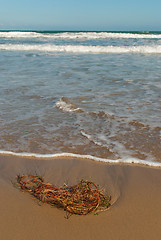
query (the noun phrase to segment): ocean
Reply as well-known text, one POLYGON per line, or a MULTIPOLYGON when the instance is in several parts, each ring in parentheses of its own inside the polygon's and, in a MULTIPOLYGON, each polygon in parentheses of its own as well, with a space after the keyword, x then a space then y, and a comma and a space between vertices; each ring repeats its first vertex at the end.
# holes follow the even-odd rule
POLYGON ((22 31, 0 31, 0 153, 25 156, 46 157, 67 156, 87 158, 99 161, 116 163, 120 162, 142 164, 153 166, 161 166, 161 32, 90 32, 22 31))

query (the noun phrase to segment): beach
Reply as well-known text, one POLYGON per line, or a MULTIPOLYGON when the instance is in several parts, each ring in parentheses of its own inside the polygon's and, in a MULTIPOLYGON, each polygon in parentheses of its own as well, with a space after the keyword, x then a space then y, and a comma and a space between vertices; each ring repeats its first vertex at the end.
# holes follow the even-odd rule
POLYGON ((58 157, 52 159, 14 156, 1 154, 0 159, 0 226, 1 240, 18 239, 38 239, 42 240, 51 239, 110 239, 118 240, 129 239, 160 239, 161 231, 160 225, 161 219, 160 211, 161 213, 161 168, 153 168, 145 166, 122 164, 117 164, 101 163, 86 159, 66 157, 58 157), (50 206, 46 204, 41 205, 29 194, 21 191, 14 186, 15 181, 18 174, 34 174, 35 172, 39 175, 43 176, 46 182, 49 182, 57 186, 61 186, 65 183, 69 185, 73 185, 77 183, 82 179, 94 181, 97 184, 105 189, 111 196, 112 205, 108 210, 97 215, 91 214, 84 216, 73 215, 67 220, 65 211, 50 206))
POLYGON ((161 86, 160 80, 161 72, 161 32, 127 32, 57 31, 0 31, 0 173, 0 240, 46 240, 50 239, 67 240, 91 240, 95 239, 126 240, 159 240, 161 235, 161 146, 161 131, 160 112, 161 86), (85 216, 73 215, 67 219, 65 211, 39 201, 27 192, 21 191, 15 186, 17 175, 38 175, 43 177, 45 183, 50 183, 57 187, 61 187, 65 184, 72 186, 79 183, 82 179, 92 181, 111 196, 111 205, 109 209, 96 215, 92 213, 85 216))

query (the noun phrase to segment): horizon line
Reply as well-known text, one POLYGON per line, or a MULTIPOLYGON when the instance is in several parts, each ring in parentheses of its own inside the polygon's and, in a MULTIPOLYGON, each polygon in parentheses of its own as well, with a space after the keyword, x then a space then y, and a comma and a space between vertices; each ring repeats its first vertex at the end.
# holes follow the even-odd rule
POLYGON ((144 33, 161 32, 161 30, 94 30, 96 29, 90 30, 73 30, 67 29, 69 30, 63 29, 65 30, 61 29, 58 30, 54 29, 20 29, 16 28, 14 29, 0 29, 1 32, 17 31, 28 32, 28 31, 35 32, 140 32, 144 33))

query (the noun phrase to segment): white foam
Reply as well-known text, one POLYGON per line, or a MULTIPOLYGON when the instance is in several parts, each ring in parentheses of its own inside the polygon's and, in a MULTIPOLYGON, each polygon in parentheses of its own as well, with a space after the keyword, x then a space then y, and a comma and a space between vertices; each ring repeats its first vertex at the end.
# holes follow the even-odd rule
POLYGON ((78 32, 74 33, 66 32, 64 33, 60 33, 52 35, 51 37, 57 38, 68 39, 102 39, 114 38, 115 39, 119 38, 130 39, 128 38, 135 39, 154 39, 159 39, 161 38, 161 34, 145 34, 127 33, 122 33, 104 32, 78 32))
MULTIPOLYGON (((97 141, 93 138, 92 137, 92 136, 88 134, 81 130, 81 134, 85 137, 91 141, 96 145, 103 147, 109 147, 109 145, 105 144, 104 144, 101 142, 97 141)), ((106 141, 107 143, 107 138, 106 141)))
POLYGON ((150 54, 161 54, 161 47, 160 45, 146 46, 119 46, 121 47, 115 46, 93 46, 73 45, 62 45, 42 44, 33 44, 35 45, 27 44, 0 44, 0 50, 15 51, 31 51, 50 52, 58 52, 77 53, 97 54, 118 53, 131 53, 150 54))
POLYGON ((143 165, 153 167, 161 167, 161 162, 159 162, 147 161, 135 158, 129 157, 128 158, 116 159, 117 160, 101 158, 90 155, 85 155, 70 153, 65 153, 47 154, 27 153, 17 153, 10 151, 6 151, 0 150, 0 154, 7 155, 17 156, 24 157, 32 157, 42 159, 48 159, 62 157, 72 157, 80 159, 80 158, 92 160, 99 162, 101 162, 113 164, 121 164, 119 163, 130 164, 143 165))
POLYGON ((130 39, 128 38, 135 39, 161 39, 161 34, 157 34, 133 33, 125 33, 105 32, 70 32, 50 33, 45 33, 32 32, 10 31, 8 32, 0 32, 0 37, 5 38, 42 38, 61 39, 98 39, 119 38, 130 39))
MULTIPOLYGON (((94 136, 88 134, 83 131, 81 131, 81 134, 87 138, 95 144, 99 146, 107 148, 112 152, 116 154, 117 152, 117 155, 121 157, 123 160, 125 156, 128 156, 130 159, 130 155, 133 153, 132 150, 127 150, 124 145, 119 142, 116 139, 115 141, 110 139, 112 137, 113 133, 113 131, 109 134, 108 138, 104 136, 106 135, 101 134, 97 134, 96 140, 94 136), (112 143, 112 147, 111 145, 112 143)), ((126 158, 127 160, 127 157, 126 158)))
POLYGON ((75 105, 67 101, 66 101, 64 97, 63 97, 55 103, 56 107, 66 112, 78 112, 82 111, 82 109, 75 107, 75 105))
POLYGON ((161 34, 154 34, 156 35, 150 34, 143 34, 125 33, 121 33, 103 32, 83 32, 79 33, 69 33, 57 34, 56 37, 61 38, 79 39, 98 39, 115 38, 137 38, 141 39, 146 38, 161 38, 161 34))
POLYGON ((32 32, 28 32, 14 31, 10 31, 8 32, 0 32, 0 37, 3 38, 37 38, 42 37, 44 36, 40 33, 32 32))

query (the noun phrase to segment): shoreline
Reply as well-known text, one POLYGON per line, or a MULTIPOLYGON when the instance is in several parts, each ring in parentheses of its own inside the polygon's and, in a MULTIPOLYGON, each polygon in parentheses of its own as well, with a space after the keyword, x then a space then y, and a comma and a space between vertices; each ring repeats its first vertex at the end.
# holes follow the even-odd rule
POLYGON ((46 154, 33 153, 21 152, 19 153, 10 151, 6 151, 0 150, 0 156, 13 156, 24 158, 29 158, 43 160, 53 160, 59 158, 64 158, 68 159, 73 158, 80 159, 91 160, 96 162, 100 162, 114 165, 121 164, 130 165, 141 166, 145 167, 144 166, 155 168, 161 168, 161 162, 158 161, 144 160, 132 157, 128 157, 120 159, 111 159, 98 157, 91 155, 85 155, 73 153, 64 153, 46 154))
POLYGON ((142 240, 159 239, 161 232, 160 226, 161 218, 160 214, 161 210, 161 169, 142 166, 119 164, 111 164, 72 158, 56 158, 49 161, 36 159, 29 157, 23 157, 0 155, 0 210, 1 214, 0 219, 1 240, 18 239, 39 239, 45 240, 50 238, 61 239, 106 239, 118 240, 129 239, 138 239, 142 240), (51 207, 46 204, 39 206, 37 201, 27 193, 23 193, 13 186, 12 182, 14 182, 17 174, 36 173, 43 176, 46 182, 49 182, 57 186, 61 186, 65 183, 72 185, 79 182, 79 180, 84 179, 93 181, 108 192, 112 197, 112 207, 108 210, 97 215, 91 214, 84 216, 73 215, 69 219, 65 219, 65 212, 55 207, 51 207))

